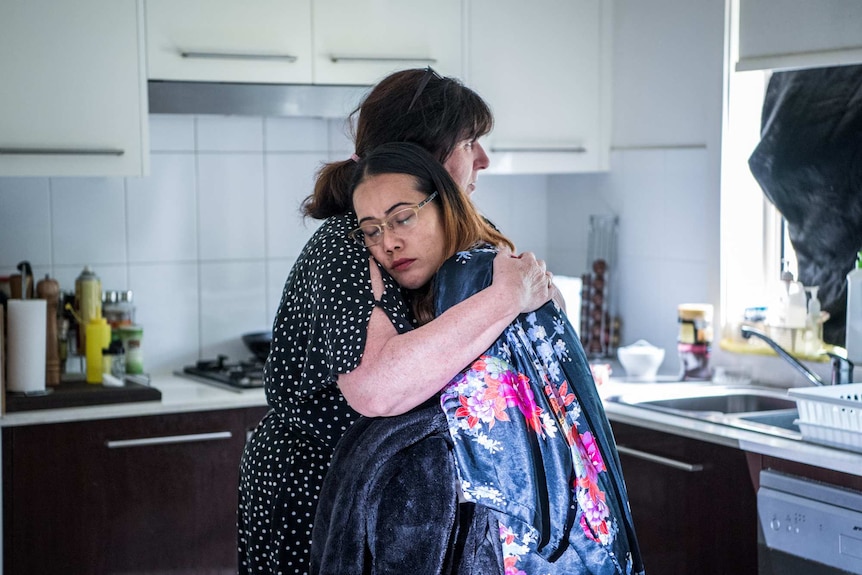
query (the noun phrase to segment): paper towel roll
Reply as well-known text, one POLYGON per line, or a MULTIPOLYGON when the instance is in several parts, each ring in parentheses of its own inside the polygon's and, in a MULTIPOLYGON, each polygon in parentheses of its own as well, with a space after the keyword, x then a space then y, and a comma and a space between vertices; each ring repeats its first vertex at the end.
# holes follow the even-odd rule
POLYGON ((47 301, 42 299, 22 300, 10 299, 7 303, 7 390, 15 392, 36 393, 46 391, 46 349, 47 301))

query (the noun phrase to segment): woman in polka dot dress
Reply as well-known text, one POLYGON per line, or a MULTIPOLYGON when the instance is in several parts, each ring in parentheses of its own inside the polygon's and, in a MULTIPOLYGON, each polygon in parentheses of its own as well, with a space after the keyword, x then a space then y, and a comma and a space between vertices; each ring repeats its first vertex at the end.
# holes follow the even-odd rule
MULTIPOLYGON (((518 314, 538 308, 550 298, 544 263, 527 253, 516 259, 506 252, 494 259, 493 285, 416 330, 397 283, 371 259, 367 250, 349 239, 347 233, 359 226, 351 206, 350 183, 356 162, 352 159, 328 164, 319 173, 314 192, 303 205, 305 215, 326 220, 304 247, 288 277, 273 328, 273 344, 264 371, 267 398, 271 408, 246 446, 240 468, 238 523, 239 573, 307 574, 312 527, 318 496, 335 445, 358 415, 385 416, 402 414, 430 398, 465 365, 487 348, 518 314)), ((453 79, 441 77, 430 69, 400 71, 386 78, 371 91, 356 112, 356 159, 386 141, 411 141, 431 151, 467 194, 474 190, 478 171, 488 166, 488 158, 476 140, 492 128, 491 112, 479 96, 453 79)))

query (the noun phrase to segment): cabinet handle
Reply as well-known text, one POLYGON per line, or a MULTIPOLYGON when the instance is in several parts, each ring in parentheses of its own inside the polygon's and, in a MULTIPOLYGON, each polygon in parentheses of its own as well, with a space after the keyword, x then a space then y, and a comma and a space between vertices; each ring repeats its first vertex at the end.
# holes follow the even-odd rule
POLYGON ((627 455, 644 460, 656 463, 687 472, 698 472, 704 469, 704 464, 691 464, 638 450, 620 445, 618 445, 617 449, 619 453, 627 455))
POLYGON ((548 148, 536 147, 491 147, 490 150, 493 153, 509 153, 513 152, 526 153, 539 153, 552 152, 557 153, 561 152, 566 153, 586 153, 587 149, 582 146, 573 146, 569 147, 552 147, 548 148))
POLYGON ((182 58, 205 59, 223 59, 246 60, 279 61, 294 62, 299 58, 295 55, 285 54, 242 53, 201 52, 195 52, 179 51, 182 58))
POLYGON ((106 445, 109 449, 143 446, 185 443, 190 442, 228 439, 232 437, 232 432, 228 431, 194 434, 145 438, 122 440, 112 440, 106 441, 106 445))
POLYGON ((97 148, 0 148, 0 155, 60 155, 93 156, 121 156, 125 153, 123 149, 97 148))
POLYGON ((432 58, 410 57, 372 57, 354 56, 332 55, 329 57, 333 63, 344 62, 361 62, 376 63, 399 62, 417 63, 419 64, 430 65, 434 64, 438 61, 432 58))

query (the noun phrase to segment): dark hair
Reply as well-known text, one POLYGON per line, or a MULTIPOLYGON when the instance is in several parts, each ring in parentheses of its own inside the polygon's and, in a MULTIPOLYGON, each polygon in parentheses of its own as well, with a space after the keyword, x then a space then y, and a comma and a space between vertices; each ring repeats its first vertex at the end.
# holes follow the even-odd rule
MULTIPOLYGON (((352 131, 355 144, 355 154, 362 158, 380 145, 392 142, 411 142, 424 148, 440 163, 445 162, 461 140, 478 138, 490 132, 493 126, 493 116, 491 110, 481 97, 454 78, 441 77, 429 68, 401 70, 390 75, 377 84, 351 114, 350 119, 356 126, 352 131)), ((318 172, 314 192, 303 201, 303 212, 306 216, 321 219, 351 211, 350 182, 356 166, 352 158, 325 164, 318 172)))
MULTIPOLYGON (((416 190, 430 196, 436 189, 438 196, 432 203, 439 209, 444 235, 444 252, 447 258, 458 252, 483 243, 515 250, 512 242, 492 226, 478 211, 470 199, 458 186, 440 162, 422 147, 411 143, 393 142, 378 146, 358 161, 350 187, 351 210, 353 191, 368 178, 383 174, 405 174, 413 177, 416 190)), ((434 317, 433 296, 430 283, 416 290, 405 290, 409 301, 419 322, 426 323, 434 317)))

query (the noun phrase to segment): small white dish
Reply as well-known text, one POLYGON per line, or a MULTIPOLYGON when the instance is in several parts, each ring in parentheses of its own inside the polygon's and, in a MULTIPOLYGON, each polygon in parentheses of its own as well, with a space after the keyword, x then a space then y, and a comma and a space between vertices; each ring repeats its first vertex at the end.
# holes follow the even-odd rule
POLYGON ((645 340, 641 339, 631 345, 619 348, 617 352, 618 359, 626 373, 627 379, 634 381, 655 381, 658 370, 662 363, 665 355, 665 349, 654 346, 645 340))

